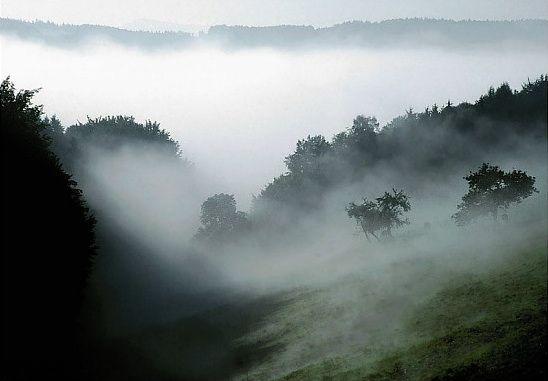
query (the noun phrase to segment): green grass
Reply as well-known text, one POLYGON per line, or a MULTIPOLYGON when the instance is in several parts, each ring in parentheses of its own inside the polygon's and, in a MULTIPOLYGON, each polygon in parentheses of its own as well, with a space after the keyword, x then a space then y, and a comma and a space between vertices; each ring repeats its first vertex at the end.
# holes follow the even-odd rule
POLYGON ((356 270, 352 274, 314 288, 298 288, 226 305, 109 343, 99 351, 97 380, 115 380, 129 374, 131 379, 156 380, 289 380, 482 380, 541 379, 545 376, 542 361, 546 355, 546 312, 547 274, 545 238, 537 234, 510 245, 511 238, 470 246, 467 252, 459 245, 448 247, 445 252, 422 252, 409 243, 398 249, 406 255, 387 257, 385 263, 356 270))
POLYGON ((543 361, 546 356, 546 249, 544 247, 517 253, 486 273, 450 279, 443 289, 427 300, 419 304, 405 320, 404 330, 409 336, 408 343, 414 343, 394 351, 371 363, 368 358, 371 354, 365 353, 350 361, 334 358, 319 362, 286 375, 282 380, 320 380, 325 379, 346 380, 485 380, 544 379, 546 375, 543 361))

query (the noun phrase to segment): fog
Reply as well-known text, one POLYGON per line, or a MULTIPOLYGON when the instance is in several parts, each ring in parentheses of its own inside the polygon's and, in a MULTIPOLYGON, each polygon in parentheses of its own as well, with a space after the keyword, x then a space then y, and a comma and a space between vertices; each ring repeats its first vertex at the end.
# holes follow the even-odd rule
POLYGON ((543 0, 523 0, 518 2, 506 0, 492 0, 479 2, 467 0, 451 3, 441 0, 394 0, 390 2, 381 2, 369 0, 301 0, 297 1, 275 0, 265 0, 261 2, 261 7, 257 7, 255 2, 250 0, 234 0, 229 2, 218 0, 174 0, 141 1, 137 4, 126 0, 121 0, 114 3, 104 0, 85 1, 75 0, 69 3, 54 1, 47 4, 34 0, 4 0, 2 10, 5 17, 29 19, 46 19, 58 22, 79 23, 107 23, 113 25, 122 25, 137 18, 152 18, 159 21, 189 24, 232 24, 255 25, 303 24, 328 25, 354 19, 381 20, 393 18, 426 17, 460 19, 509 19, 542 18, 548 17, 548 8, 543 0))
MULTIPOLYGON (((205 354, 233 355, 233 346, 209 331, 195 343, 185 341, 186 325, 173 350, 160 333, 142 330, 153 325, 171 337, 170 322, 228 304, 238 310, 234 319, 219 324, 227 310, 212 313, 222 333, 241 341, 251 340, 250 348, 300 332, 268 361, 253 379, 267 379, 361 345, 392 345, 407 334, 399 332, 404 313, 441 289, 449 277, 474 275, 503 261, 521 248, 537 244, 547 227, 546 191, 547 187, 546 140, 504 134, 502 141, 514 143, 483 150, 479 142, 460 132, 436 130, 432 142, 448 141, 467 148, 433 166, 441 173, 435 177, 424 162, 431 158, 411 143, 402 156, 372 165, 361 179, 330 188, 319 207, 307 214, 287 207, 279 212, 292 224, 282 233, 257 221, 252 233, 217 246, 198 243, 192 239, 200 224, 200 206, 207 197, 217 193, 235 194, 239 210, 250 211, 252 200, 273 178, 286 171, 283 158, 294 151, 297 140, 318 133, 330 138, 350 126, 357 114, 377 116, 382 126, 410 108, 418 112, 434 104, 473 102, 490 87, 507 81, 514 88, 541 75, 548 66, 548 54, 515 46, 511 50, 385 49, 314 49, 302 50, 250 49, 228 50, 213 45, 153 53, 98 41, 72 49, 63 49, 2 37, 1 76, 11 75, 18 88, 42 88, 35 100, 47 115, 57 115, 65 127, 106 115, 132 115, 140 122, 156 120, 181 144, 183 155, 193 165, 167 157, 155 148, 128 144, 114 150, 84 144, 74 175, 96 217, 99 252, 87 294, 86 315, 101 345, 129 345, 119 351, 127 369, 139 369, 133 360, 145 358, 159 374, 171 379, 204 378, 228 379, 235 365, 216 358, 204 365, 205 354), (498 225, 483 221, 468 228, 457 228, 451 218, 468 184, 461 178, 486 159, 508 171, 517 167, 536 177, 537 193, 508 212, 510 222, 498 225), (349 202, 378 196, 393 188, 404 188, 411 198, 410 224, 401 228, 392 242, 369 242, 344 210, 349 202), (108 340, 138 333, 131 345, 108 340), (280 302, 291 311, 289 318, 270 305, 280 302), (303 296, 304 309, 292 301, 310 291, 315 297, 303 296), (261 297, 272 297, 263 312, 261 297), (458 155, 474 151, 478 153, 465 159, 458 155), (267 322, 266 313, 272 313, 275 319, 267 322), (318 312, 318 317, 302 316, 318 312)), ((480 121, 492 128, 496 121, 480 121)), ((501 135, 508 131, 500 122, 501 135)))
POLYGON ((319 49, 302 52, 267 49, 250 49, 227 51, 220 48, 206 47, 150 53, 97 41, 74 49, 53 48, 2 36, 1 45, 1 72, 3 77, 9 75, 23 88, 43 88, 36 98, 48 115, 56 114, 65 126, 99 116, 120 114, 133 115, 138 120, 155 119, 182 144, 184 155, 215 185, 209 190, 210 194, 221 192, 234 193, 243 210, 248 209, 252 197, 271 179, 284 171, 283 157, 293 151, 296 141, 309 135, 322 134, 328 138, 350 125, 356 114, 375 115, 383 125, 409 108, 419 111, 435 103, 473 101, 490 86, 495 86, 504 81, 517 88, 530 77, 539 76, 548 66, 548 55, 542 52, 511 47, 506 50, 451 51, 442 49, 386 50, 344 49, 319 49))
POLYGON ((165 156, 151 148, 126 146, 114 152, 90 148, 77 172, 77 179, 99 220, 100 255, 96 264, 95 280, 107 307, 102 310, 109 325, 104 331, 109 335, 122 335, 149 324, 163 323, 217 306, 303 288, 318 288, 327 292, 333 300, 325 303, 342 303, 328 288, 340 286, 341 279, 357 278, 386 284, 385 292, 398 292, 389 284, 399 275, 411 280, 422 269, 414 263, 426 261, 436 267, 437 275, 413 291, 433 293, 442 285, 440 278, 444 272, 455 273, 474 271, 478 263, 494 263, 505 258, 497 250, 511 253, 512 248, 519 247, 546 228, 546 163, 538 159, 546 149, 545 142, 525 141, 513 151, 488 157, 505 169, 520 168, 537 177, 537 185, 542 193, 507 211, 513 224, 495 229, 488 220, 471 229, 459 230, 451 219, 459 199, 466 192, 466 183, 462 178, 471 167, 466 163, 459 163, 447 172, 448 181, 441 182, 422 176, 401 173, 397 168, 381 166, 371 168, 362 181, 336 188, 327 195, 325 201, 315 212, 303 217, 296 211, 286 215, 287 221, 300 221, 282 235, 270 226, 257 227, 251 236, 219 246, 196 247, 192 238, 200 224, 199 215, 201 202, 225 185, 201 172, 199 165, 188 168, 177 162, 166 160, 165 156), (361 230, 345 213, 345 206, 364 197, 372 199, 393 186, 407 189, 412 201, 411 224, 398 232, 399 240, 388 244, 367 242, 361 230), (401 262, 411 264, 409 272, 392 269, 401 262), (432 225, 432 231, 424 229, 425 222, 432 225))

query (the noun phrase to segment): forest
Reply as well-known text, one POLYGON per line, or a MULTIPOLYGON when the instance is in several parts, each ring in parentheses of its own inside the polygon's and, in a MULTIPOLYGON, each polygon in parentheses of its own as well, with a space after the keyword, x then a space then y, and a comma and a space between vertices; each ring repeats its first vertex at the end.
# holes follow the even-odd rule
MULTIPOLYGON (((107 380, 123 379, 164 380, 281 379, 285 380, 336 379, 392 380, 397 379, 544 379, 546 350, 546 164, 548 75, 542 75, 513 90, 507 82, 490 88, 474 102, 433 104, 420 112, 410 109, 383 125, 373 115, 358 115, 334 136, 304 135, 283 160, 286 170, 258 189, 248 210, 241 210, 230 190, 210 190, 197 164, 188 159, 185 146, 154 120, 139 121, 128 115, 105 115, 66 126, 54 115, 46 115, 35 99, 38 90, 17 89, 17 78, 5 78, 0 86, 3 157, 3 230, 4 348, 9 379, 41 378, 107 380)), ((391 33, 404 33, 412 20, 389 23, 351 23, 323 29, 272 30, 255 31, 260 41, 288 40, 285 34, 298 33, 303 38, 344 40, 344 30, 355 29, 365 42, 371 29, 384 28, 391 33)), ((236 40, 255 44, 251 30, 216 27, 204 37, 245 33, 236 40)), ((477 24, 488 42, 503 29, 519 28, 519 23, 477 24)), ((33 27, 58 29, 66 42, 77 41, 68 26, 35 23, 33 27)), ((460 23, 438 22, 428 26, 453 36, 460 23)), ((191 39, 183 34, 144 35, 148 38, 191 39)), ((21 23, 2 20, 3 30, 20 28, 21 23)))
POLYGON ((526 47, 532 49, 543 47, 548 31, 548 20, 485 21, 465 20, 458 21, 431 19, 397 19, 378 22, 351 21, 327 27, 288 25, 254 27, 234 25, 213 25, 207 31, 196 34, 174 31, 158 32, 130 31, 119 28, 96 25, 75 25, 36 21, 32 22, 4 18, 0 18, 0 33, 34 41, 60 46, 75 46, 88 43, 97 38, 130 46, 153 50, 173 48, 184 48, 198 45, 218 44, 229 49, 237 48, 270 47, 294 49, 298 48, 347 47, 397 47, 401 48, 418 47, 443 47, 447 49, 468 49, 472 47, 484 49, 495 49, 518 44, 522 48, 526 47))

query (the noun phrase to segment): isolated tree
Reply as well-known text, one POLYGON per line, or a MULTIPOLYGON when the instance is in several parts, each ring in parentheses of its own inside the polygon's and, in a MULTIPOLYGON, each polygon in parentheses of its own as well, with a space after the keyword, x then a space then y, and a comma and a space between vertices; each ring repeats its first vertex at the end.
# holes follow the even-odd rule
POLYGON ((202 225, 198 230, 195 238, 201 241, 221 242, 235 238, 249 226, 249 222, 245 213, 237 210, 236 203, 234 195, 220 193, 210 197, 202 203, 200 220, 202 225))
POLYGON ((78 320, 87 278, 90 273, 95 252, 94 219, 90 213, 76 184, 61 166, 57 158, 50 150, 50 142, 46 135, 47 123, 41 119, 41 107, 31 104, 35 91, 16 91, 10 80, 6 78, 0 86, 0 105, 2 146, 2 206, 3 216, 2 237, 3 291, 2 295, 3 319, 2 335, 5 366, 2 371, 3 379, 72 379, 81 379, 78 354, 78 320))
POLYGON ((481 167, 475 172, 471 172, 464 179, 468 182, 469 188, 468 192, 462 198, 462 202, 457 206, 458 210, 452 217, 458 225, 463 225, 481 216, 490 215, 496 222, 499 209, 507 209, 511 204, 520 202, 534 193, 539 191, 534 186, 535 178, 526 174, 526 172, 519 170, 514 170, 510 172, 505 172, 498 167, 483 163, 481 167))
POLYGON ((404 212, 408 212, 411 208, 408 196, 401 190, 392 189, 392 193, 385 192, 383 196, 376 198, 375 201, 370 201, 365 198, 361 204, 350 203, 346 210, 349 217, 354 218, 361 227, 367 239, 370 241, 369 234, 373 235, 378 241, 379 239, 376 233, 380 231, 384 237, 391 237, 393 229, 409 223, 407 219, 402 218, 404 212))

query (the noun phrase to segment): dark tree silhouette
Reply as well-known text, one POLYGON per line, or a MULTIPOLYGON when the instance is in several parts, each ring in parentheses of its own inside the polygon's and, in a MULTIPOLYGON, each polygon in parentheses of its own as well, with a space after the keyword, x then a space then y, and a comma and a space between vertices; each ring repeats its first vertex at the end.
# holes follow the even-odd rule
POLYGON ((88 118, 87 122, 70 126, 65 129, 56 117, 44 118, 45 126, 43 133, 51 142, 50 148, 61 161, 64 168, 73 174, 79 181, 84 169, 80 165, 88 160, 87 153, 98 150, 110 152, 114 152, 126 148, 130 148, 141 151, 143 154, 152 153, 159 155, 166 161, 173 160, 185 167, 189 167, 190 163, 182 156, 182 151, 178 142, 172 138, 168 132, 160 127, 159 123, 148 120, 143 123, 139 123, 131 116, 116 116, 98 117, 94 119, 88 118))
POLYGON ((458 210, 453 216, 455 222, 459 225, 464 225, 479 217, 487 215, 491 215, 496 222, 498 214, 500 208, 507 209, 512 203, 519 203, 524 199, 539 191, 534 186, 535 178, 526 174, 526 172, 519 170, 514 170, 510 172, 505 172, 498 167, 483 163, 481 167, 475 172, 471 172, 464 179, 468 182, 469 188, 468 192, 462 198, 462 202, 457 206, 458 210))
POLYGON ((369 234, 380 240, 376 234, 379 230, 384 237, 392 237, 392 229, 409 223, 407 219, 402 218, 403 213, 409 211, 411 207, 408 196, 405 195, 402 190, 398 191, 393 189, 392 193, 385 192, 383 196, 376 198, 375 201, 370 201, 365 198, 361 204, 350 203, 346 210, 349 217, 354 218, 361 227, 368 241, 370 241, 369 234))
POLYGON ((72 139, 68 139, 65 135, 65 129, 58 118, 54 115, 51 117, 45 117, 43 121, 45 125, 44 134, 50 143, 50 149, 59 159, 65 169, 74 174, 71 170, 70 165, 71 164, 76 152, 76 142, 72 139))
POLYGON ((81 379, 78 320, 87 278, 90 271, 95 253, 94 220, 84 202, 82 193, 61 166, 57 158, 51 153, 45 131, 48 124, 41 120, 41 107, 32 104, 32 98, 36 91, 16 91, 8 77, 0 86, 0 99, 3 154, 2 176, 4 181, 2 202, 3 212, 3 248, 2 252, 3 276, 3 344, 4 362, 2 374, 7 379, 25 380, 30 379, 81 379))
POLYGON ((330 150, 330 144, 323 136, 320 135, 316 136, 308 136, 307 139, 299 140, 294 153, 286 157, 285 163, 289 171, 294 175, 307 176, 321 176, 322 168, 322 159, 330 150))
POLYGON ((224 242, 235 238, 247 228, 249 224, 247 217, 245 213, 237 210, 234 196, 228 194, 220 193, 210 197, 202 203, 200 220, 202 224, 195 237, 198 241, 206 241, 211 243, 216 242, 224 242))
POLYGON ((287 171, 265 186, 254 201, 254 221, 260 221, 288 229, 301 218, 319 209, 329 192, 341 186, 362 181, 368 176, 378 173, 388 176, 387 180, 405 183, 408 190, 421 194, 429 184, 451 181, 450 174, 484 161, 497 154, 512 158, 543 154, 545 150, 547 116, 546 112, 548 77, 542 74, 538 79, 524 83, 520 91, 513 91, 507 84, 491 89, 474 103, 463 103, 456 105, 449 102, 443 107, 433 106, 420 113, 409 110, 381 128, 375 118, 358 115, 350 128, 336 134, 330 142, 320 135, 298 141, 296 150, 286 158, 287 171))
POLYGON ((144 146, 157 148, 172 157, 180 158, 182 153, 178 142, 171 138, 169 133, 165 130, 161 128, 158 122, 147 121, 143 124, 136 122, 132 116, 119 116, 99 117, 94 119, 88 118, 87 122, 67 127, 66 134, 69 139, 73 139, 77 141, 79 145, 93 145, 105 149, 114 150, 128 144, 140 144, 144 146))
POLYGON ((362 115, 358 115, 354 120, 352 126, 345 131, 338 134, 333 138, 333 143, 334 153, 340 155, 343 160, 347 163, 350 168, 355 167, 367 162, 377 154, 377 133, 379 129, 379 124, 376 118, 362 115))

